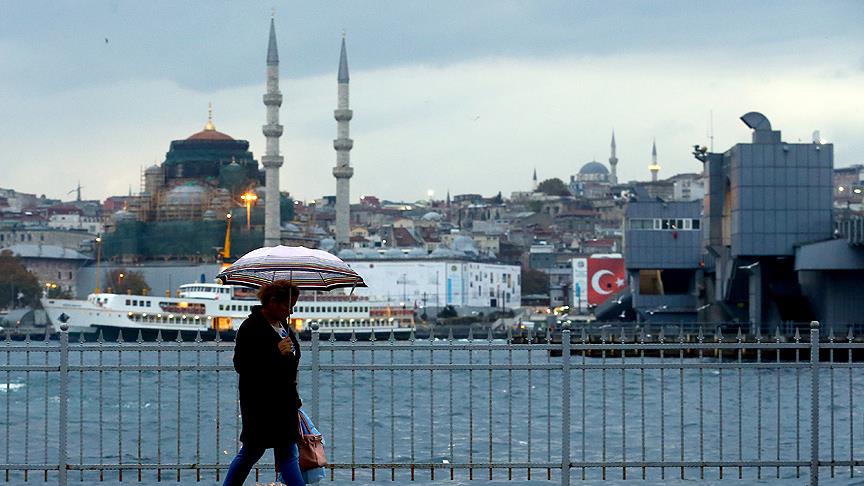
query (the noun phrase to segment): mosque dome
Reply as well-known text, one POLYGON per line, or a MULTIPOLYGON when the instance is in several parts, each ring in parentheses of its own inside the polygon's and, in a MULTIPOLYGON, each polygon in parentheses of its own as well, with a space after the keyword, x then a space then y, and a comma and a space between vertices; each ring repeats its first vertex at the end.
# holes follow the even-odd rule
POLYGON ((438 213, 433 211, 430 211, 423 215, 422 219, 426 221, 440 221, 442 218, 441 214, 438 213))
POLYGON ((145 175, 161 175, 162 169, 157 165, 153 165, 145 169, 145 175))
POLYGON ((203 187, 197 184, 187 184, 174 187, 168 191, 163 202, 169 205, 203 205, 208 198, 208 191, 203 187))
POLYGON ((592 174, 601 175, 605 175, 609 174, 608 169, 601 163, 596 161, 592 161, 583 165, 579 172, 580 175, 587 175, 592 174))
POLYGON ((222 141, 233 141, 234 139, 228 135, 218 131, 214 130, 207 130, 205 129, 190 136, 185 140, 199 140, 222 141))
POLYGON ((454 252, 459 252, 463 253, 467 255, 476 255, 479 253, 477 249, 474 241, 469 236, 460 235, 455 237, 451 246, 454 252))
POLYGON ((121 221, 126 221, 135 220, 136 216, 132 213, 124 209, 116 211, 113 215, 114 220, 118 222, 121 221))
POLYGON ((203 213, 202 218, 203 220, 208 221, 213 221, 217 220, 217 213, 212 209, 208 209, 203 213))

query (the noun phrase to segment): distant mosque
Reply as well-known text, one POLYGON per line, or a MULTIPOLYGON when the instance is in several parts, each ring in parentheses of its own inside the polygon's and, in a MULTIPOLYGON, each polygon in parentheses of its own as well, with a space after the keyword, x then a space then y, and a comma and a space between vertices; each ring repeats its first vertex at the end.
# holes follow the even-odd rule
POLYGON ((569 184, 570 190, 573 194, 590 199, 599 199, 607 196, 611 187, 617 184, 617 149, 614 132, 613 131, 611 142, 609 164, 611 168, 611 172, 605 165, 595 160, 589 161, 582 166, 576 175, 571 175, 569 184))

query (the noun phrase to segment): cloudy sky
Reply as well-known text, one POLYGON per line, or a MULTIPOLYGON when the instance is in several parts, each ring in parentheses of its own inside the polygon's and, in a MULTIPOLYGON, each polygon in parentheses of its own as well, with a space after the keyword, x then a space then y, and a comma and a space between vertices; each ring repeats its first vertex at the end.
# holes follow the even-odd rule
POLYGON ((716 152, 749 138, 749 131, 737 118, 749 110, 763 111, 787 141, 809 141, 814 129, 835 144, 835 166, 864 162, 864 3, 857 1, 796 2, 792 1, 459 1, 196 1, 0 1, 0 187, 64 198, 80 179, 85 199, 139 191, 141 168, 163 160, 171 140, 184 138, 202 128, 212 101, 216 129, 250 142, 256 159, 263 155, 265 109, 262 103, 268 22, 275 7, 281 63, 283 150, 282 188, 302 200, 335 193, 334 164, 336 73, 341 32, 347 32, 351 77, 353 200, 370 193, 381 198, 415 200, 434 194, 476 192, 488 195, 528 189, 534 167, 540 178, 566 179, 592 158, 606 162, 613 128, 618 142, 620 180, 647 180, 652 140, 656 138, 662 176, 701 170, 690 154, 692 144, 707 144, 712 117, 716 152))

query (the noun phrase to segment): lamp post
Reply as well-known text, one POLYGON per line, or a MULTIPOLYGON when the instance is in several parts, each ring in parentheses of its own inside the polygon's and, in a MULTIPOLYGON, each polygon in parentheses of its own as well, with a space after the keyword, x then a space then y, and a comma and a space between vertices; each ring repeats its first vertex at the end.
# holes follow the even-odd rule
POLYGON ((99 269, 101 257, 101 244, 102 240, 101 236, 97 236, 95 240, 96 244, 96 262, 95 289, 95 293, 100 293, 100 278, 99 269))
POLYGON ((250 217, 251 211, 251 205, 259 198, 256 194, 249 192, 240 195, 241 200, 245 202, 247 221, 247 231, 251 229, 251 221, 250 217))

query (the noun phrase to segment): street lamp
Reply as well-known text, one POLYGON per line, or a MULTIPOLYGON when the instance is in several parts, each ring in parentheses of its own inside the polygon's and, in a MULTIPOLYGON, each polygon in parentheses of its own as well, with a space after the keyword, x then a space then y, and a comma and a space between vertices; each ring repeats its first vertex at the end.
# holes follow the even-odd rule
POLYGON ((95 240, 96 246, 96 262, 95 289, 94 293, 100 293, 100 281, 99 268, 101 257, 101 244, 102 240, 101 236, 97 236, 95 240))
POLYGON ((247 231, 251 229, 250 212, 251 214, 251 205, 259 198, 255 193, 248 192, 241 195, 240 198, 244 202, 246 207, 247 223, 247 231))

